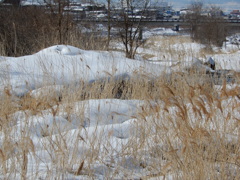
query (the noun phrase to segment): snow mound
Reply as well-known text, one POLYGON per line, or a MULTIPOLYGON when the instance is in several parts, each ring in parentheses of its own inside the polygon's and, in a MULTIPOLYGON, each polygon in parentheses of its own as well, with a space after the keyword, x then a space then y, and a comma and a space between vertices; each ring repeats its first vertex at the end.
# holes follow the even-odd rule
POLYGON ((80 49, 69 45, 57 45, 50 47, 43 50, 38 53, 48 53, 55 52, 62 55, 69 55, 73 56, 74 55, 78 55, 84 52, 83 51, 83 50, 80 49))
POLYGON ((31 91, 45 86, 60 85, 71 85, 80 82, 93 82, 97 80, 115 77, 116 80, 126 75, 130 77, 133 75, 142 74, 146 74, 150 76, 159 76, 167 68, 159 65, 153 65, 152 63, 139 60, 128 59, 124 57, 124 53, 117 52, 97 51, 90 51, 82 50, 72 46, 64 45, 57 45, 45 49, 33 55, 25 56, 15 58, 11 57, 4 57, 5 61, 0 61, 0 78, 4 80, 0 82, 0 94, 3 92, 5 87, 11 87, 12 93, 18 96, 22 96, 31 91))

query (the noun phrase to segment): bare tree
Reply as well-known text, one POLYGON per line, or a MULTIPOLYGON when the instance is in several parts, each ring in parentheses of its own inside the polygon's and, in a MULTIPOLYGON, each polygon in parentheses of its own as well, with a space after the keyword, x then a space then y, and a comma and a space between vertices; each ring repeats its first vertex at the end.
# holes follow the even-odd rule
POLYGON ((213 44, 220 47, 221 45, 222 47, 223 43, 226 39, 227 33, 227 29, 226 25, 223 21, 223 12, 220 7, 216 6, 209 6, 211 7, 207 9, 208 15, 206 18, 206 20, 201 26, 201 30, 203 35, 204 33, 206 41, 205 43, 209 45, 212 44, 213 44))
POLYGON ((79 44, 83 44, 83 41, 80 42, 76 39, 81 35, 77 25, 72 20, 70 16, 68 17, 66 13, 62 11, 62 21, 59 22, 58 12, 57 6, 53 3, 51 4, 52 10, 43 6, 25 6, 21 7, 15 6, 0 6, 0 50, 2 54, 9 56, 17 56, 35 53, 41 49, 60 43, 65 44, 69 44, 79 46, 79 44))
POLYGON ((126 57, 130 58, 134 58, 138 47, 142 44, 142 34, 141 23, 145 17, 145 13, 148 6, 149 0, 121 0, 120 3, 121 7, 122 7, 120 28, 119 33, 121 40, 124 45, 125 49, 126 57))
POLYGON ((209 46, 211 45, 222 46, 223 42, 226 38, 226 28, 224 23, 223 22, 223 18, 222 13, 223 15, 221 8, 216 6, 208 6, 204 7, 204 5, 202 1, 197 1, 192 3, 190 7, 191 13, 186 16, 186 20, 191 24, 191 35, 192 39, 198 41, 203 44, 205 44, 209 46))
POLYGON ((191 25, 191 35, 193 39, 195 34, 194 32, 196 31, 197 27, 200 22, 202 18, 201 15, 203 11, 203 5, 204 5, 202 1, 194 1, 189 7, 190 13, 187 14, 185 18, 186 18, 186 19, 191 25))
POLYGON ((13 7, 5 7, 0 10, 0 43, 4 50, 4 54, 8 56, 17 56, 29 54, 33 53, 46 46, 43 45, 49 46, 51 41, 51 37, 53 36, 54 30, 52 25, 53 19, 51 15, 47 14, 43 8, 36 6, 29 6, 20 8, 12 6, 13 7))
POLYGON ((58 35, 60 44, 67 43, 66 41, 68 34, 70 27, 73 21, 72 22, 72 18, 70 15, 69 11, 67 11, 69 8, 70 4, 70 0, 44 0, 44 1, 47 5, 47 6, 50 10, 50 11, 56 18, 58 35))
POLYGON ((108 19, 108 33, 107 44, 108 49, 109 47, 111 35, 111 0, 107 0, 107 5, 108 19))
POLYGON ((215 5, 211 5, 208 9, 207 11, 209 12, 212 17, 217 17, 218 18, 223 16, 224 15, 223 11, 220 7, 215 5))

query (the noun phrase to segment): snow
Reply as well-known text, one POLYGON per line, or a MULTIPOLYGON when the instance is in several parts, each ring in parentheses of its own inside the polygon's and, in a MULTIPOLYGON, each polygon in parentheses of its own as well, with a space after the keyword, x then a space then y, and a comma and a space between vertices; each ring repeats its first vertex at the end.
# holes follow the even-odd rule
POLYGON ((145 39, 149 38, 149 37, 161 35, 169 36, 173 36, 178 34, 177 32, 172 30, 173 29, 167 28, 156 28, 152 30, 145 29, 147 30, 144 30, 143 37, 145 39))
MULTIPOLYGON (((18 111, 10 115, 12 120, 8 125, 7 138, 4 131, 0 131, 0 149, 4 149, 6 139, 16 146, 7 153, 6 168, 10 169, 14 167, 16 172, 10 172, 6 175, 0 174, 0 178, 20 179, 22 166, 19 160, 19 156, 22 152, 21 142, 25 145, 33 144, 27 154, 27 179, 89 179, 88 172, 84 167, 80 175, 75 175, 80 165, 83 161, 96 179, 103 179, 109 177, 113 179, 134 178, 140 178, 148 175, 149 171, 144 166, 153 162, 159 164, 164 162, 154 162, 158 160, 149 155, 148 148, 156 148, 163 145, 160 138, 158 144, 154 143, 156 132, 161 133, 158 128, 148 124, 153 121, 155 125, 167 123, 160 119, 166 112, 161 101, 130 100, 108 99, 91 99, 87 100, 74 102, 70 105, 66 103, 57 105, 48 109, 44 109, 39 113, 33 114, 29 111, 18 111), (158 113, 142 114, 143 110, 146 105, 154 107, 161 107, 158 113), (147 144, 151 146, 141 149, 130 149, 137 154, 130 154, 128 149, 134 142, 138 145, 147 144), (143 141, 142 139, 148 129, 150 135, 143 141), (144 117, 138 119, 139 114, 144 117), (142 119, 146 120, 139 123, 142 119)), ((27 94, 34 98, 41 98, 45 95, 52 96, 61 96, 65 89, 82 81, 88 83, 111 78, 115 80, 130 78, 139 74, 147 74, 151 79, 171 70, 182 71, 187 68, 201 69, 212 71, 201 61, 191 55, 200 51, 205 47, 196 43, 190 43, 174 44, 171 48, 184 51, 188 48, 192 50, 191 54, 187 54, 188 58, 184 61, 161 61, 155 62, 151 60, 145 61, 140 58, 136 60, 125 58, 124 53, 118 52, 94 51, 88 51, 67 45, 56 45, 42 50, 35 54, 16 58, 12 57, 0 57, 0 97, 4 94, 6 89, 10 88, 12 94, 20 97, 27 94)), ((198 125, 207 124, 210 131, 228 132, 224 136, 230 141, 239 136, 238 129, 231 126, 233 118, 226 123, 226 118, 230 112, 232 117, 240 117, 238 104, 240 100, 233 98, 221 101, 221 106, 224 112, 215 112, 220 114, 218 124, 214 124, 203 115, 198 125), (236 107, 233 111, 227 107, 236 107)), ((239 71, 240 65, 240 50, 236 50, 237 46, 230 43, 226 46, 234 46, 235 51, 224 48, 216 54, 211 54, 205 58, 215 62, 217 67, 239 71)), ((173 30, 155 29, 144 34, 145 38, 155 35, 176 34, 173 30)), ((193 127, 197 120, 191 104, 185 104, 189 111, 189 117, 193 127)), ((179 112, 176 106, 168 107, 168 112, 176 117, 179 112)), ((174 179, 172 174, 166 174, 167 179, 174 179)), ((209 106, 208 101, 204 100, 207 111, 209 106)), ((168 129, 168 135, 174 134, 172 129, 168 129)), ((157 52, 153 50, 148 51, 153 54, 157 52)), ((138 51, 146 52, 145 48, 138 51)), ((228 85, 229 89, 235 88, 228 85)), ((180 144, 176 138, 176 144, 180 144)))
MULTIPOLYGON (((77 149, 77 152, 71 152, 78 156, 82 157, 90 153, 94 147, 105 153, 104 144, 111 144, 111 153, 118 154, 131 138, 138 136, 138 129, 135 124, 136 122, 135 116, 139 108, 144 102, 139 100, 123 100, 109 99, 95 100, 91 100, 76 102, 72 107, 71 113, 66 112, 66 104, 54 107, 51 109, 44 110, 39 114, 33 115, 29 112, 19 111, 12 115, 12 124, 9 124, 8 137, 12 143, 17 143, 28 137, 29 141, 33 143, 34 150, 34 154, 28 154, 28 171, 27 176, 31 178, 31 171, 35 172, 39 172, 38 177, 45 179, 49 170, 53 164, 54 159, 52 159, 55 152, 49 155, 50 147, 54 146, 56 149, 58 144, 54 145, 50 142, 54 142, 64 143, 68 149, 77 149), (59 114, 52 113, 58 110, 59 114), (37 159, 33 157, 37 154, 37 159)), ((84 81, 89 83, 106 78, 112 78, 116 80, 123 78, 130 78, 141 73, 145 73, 153 77, 160 75, 167 68, 144 61, 134 60, 125 58, 123 53, 116 52, 86 51, 71 46, 57 45, 42 50, 35 54, 16 58, 12 57, 0 57, 5 60, 0 62, 1 74, 0 91, 3 95, 6 88, 11 87, 11 93, 20 97, 27 94, 34 98, 41 98, 46 94, 56 96, 60 96, 66 87, 80 81, 84 81)), ((93 164, 93 170, 99 177, 104 175, 110 169, 101 164, 99 165, 93 164)), ((12 152, 9 152, 9 162, 18 161, 13 157, 22 150, 17 145, 12 152)), ((3 146, 5 139, 5 133, 2 132, 0 136, 0 146, 3 146)), ((51 176, 58 177, 58 172, 54 168, 51 172, 51 176)), ((129 168, 125 164, 123 168, 129 168)))
MULTIPOLYGON (((137 135, 137 127, 135 126, 136 120, 131 117, 136 114, 137 108, 142 102, 133 100, 129 101, 106 99, 101 100, 91 100, 84 102, 79 102, 74 105, 74 108, 78 113, 80 108, 84 105, 85 111, 83 116, 87 122, 80 125, 79 117, 75 116, 71 114, 72 119, 70 120, 65 119, 67 115, 62 111, 62 115, 54 116, 50 113, 46 112, 39 116, 32 116, 28 118, 26 114, 19 115, 18 111, 16 117, 20 117, 15 126, 11 127, 11 132, 9 136, 13 143, 17 143, 28 134, 29 138, 32 140, 37 156, 38 161, 40 161, 39 170, 43 172, 38 175, 42 178, 46 178, 46 174, 49 164, 52 160, 52 158, 48 151, 53 144, 51 142, 64 141, 67 148, 72 150, 76 149, 77 144, 77 154, 81 157, 91 152, 93 147, 98 148, 100 152, 104 152, 104 145, 111 142, 111 148, 108 147, 108 150, 112 149, 114 154, 121 152, 123 147, 128 143, 127 139, 137 135), (25 130, 24 134, 22 130, 23 126, 25 130), (101 110, 97 108, 101 106, 101 110), (51 141, 49 141, 49 137, 51 137, 51 141)), ((29 169, 33 168, 38 164, 31 154, 29 154, 29 169)), ((103 165, 95 167, 94 168, 95 173, 102 176, 105 170, 103 165)), ((1 146, 5 135, 2 133, 0 142, 1 146)), ((15 153, 19 151, 17 146, 15 149, 15 153)), ((53 176, 58 172, 53 172, 53 176)))
POLYGON ((0 62, 0 70, 3 75, 0 77, 4 77, 4 80, 0 82, 0 93, 4 91, 4 87, 8 86, 12 86, 12 93, 18 96, 22 96, 32 90, 34 90, 47 85, 68 85, 80 81, 91 82, 103 78, 118 77, 140 73, 144 73, 154 76, 160 75, 160 74, 167 69, 159 65, 157 66, 145 61, 138 61, 125 58, 123 53, 115 52, 85 51, 71 46, 57 45, 43 50, 35 54, 18 58, 8 57, 4 57, 4 61, 0 62))
POLYGON ((24 0, 20 2, 21 6, 32 6, 30 5, 41 6, 46 5, 47 0, 46 2, 41 0, 34 0, 30 1, 26 0, 24 0))
POLYGON ((236 33, 238 34, 235 34, 231 36, 227 37, 227 41, 231 44, 238 45, 240 45, 240 33, 236 33))

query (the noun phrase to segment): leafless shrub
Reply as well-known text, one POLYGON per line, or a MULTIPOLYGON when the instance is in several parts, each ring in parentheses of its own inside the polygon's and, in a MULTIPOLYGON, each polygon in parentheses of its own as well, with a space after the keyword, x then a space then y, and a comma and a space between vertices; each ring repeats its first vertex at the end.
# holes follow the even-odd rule
POLYGON ((185 17, 187 21, 191 24, 191 35, 192 39, 201 43, 209 46, 214 45, 221 47, 226 39, 227 33, 227 29, 223 21, 222 11, 219 7, 213 6, 205 8, 203 3, 198 1, 197 2, 193 2, 190 6, 191 12, 185 17))
POLYGON ((66 44, 71 45, 85 49, 102 49, 106 48, 106 43, 108 41, 100 37, 95 36, 90 33, 86 34, 81 32, 81 27, 78 27, 70 15, 62 15, 60 20, 59 14, 51 13, 43 7, 18 7, 12 6, 14 7, 1 8, 0 15, 0 49, 2 55, 11 56, 17 56, 35 53, 36 52, 44 48, 57 44, 66 44))

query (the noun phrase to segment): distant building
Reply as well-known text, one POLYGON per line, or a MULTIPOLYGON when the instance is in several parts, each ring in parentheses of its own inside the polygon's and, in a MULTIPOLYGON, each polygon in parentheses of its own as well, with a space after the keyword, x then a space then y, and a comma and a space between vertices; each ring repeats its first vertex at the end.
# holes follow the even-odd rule
POLYGON ((229 18, 234 18, 232 19, 236 18, 240 18, 240 10, 233 10, 230 14, 229 18))
POLYGON ((163 1, 159 2, 159 0, 150 0, 149 5, 149 7, 157 9, 159 11, 163 12, 167 11, 171 11, 172 9, 172 5, 171 7, 168 3, 163 1))
POLYGON ((240 15, 240 10, 234 10, 229 14, 236 15, 240 15))
POLYGON ((3 1, 0 0, 2 4, 3 3, 4 4, 15 5, 19 6, 21 1, 22 0, 1 0, 3 1))
POLYGON ((81 7, 86 11, 105 11, 106 9, 104 4, 100 4, 88 3, 84 3, 86 4, 81 4, 81 7))

